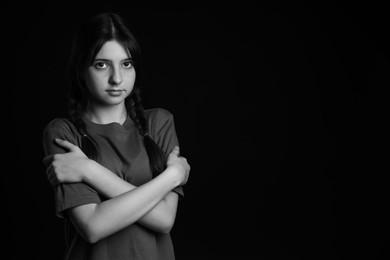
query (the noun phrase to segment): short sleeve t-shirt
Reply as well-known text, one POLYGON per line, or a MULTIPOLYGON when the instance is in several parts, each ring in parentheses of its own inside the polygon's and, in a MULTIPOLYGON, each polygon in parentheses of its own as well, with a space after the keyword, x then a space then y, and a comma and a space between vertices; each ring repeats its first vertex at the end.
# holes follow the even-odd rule
MULTIPOLYGON (((54 189, 55 195, 56 214, 65 219, 67 245, 65 259, 83 259, 104 260, 113 259, 170 260, 175 259, 171 238, 169 234, 161 234, 150 230, 136 223, 131 225, 112 235, 93 244, 88 243, 80 236, 71 222, 64 213, 66 209, 90 203, 99 203, 105 200, 99 193, 85 183, 58 184, 54 189)), ((143 144, 142 137, 132 119, 128 117, 122 125, 118 123, 103 124, 96 124, 84 118, 88 135, 95 141, 99 155, 99 163, 109 169, 123 179, 136 186, 140 186, 152 179, 147 153, 143 144)), ((149 128, 149 135, 161 148, 167 155, 178 143, 173 117, 169 111, 162 109, 145 110, 149 128)), ((59 118, 52 121, 46 126, 43 136, 43 143, 46 155, 61 153, 67 152, 53 142, 55 138, 61 138, 81 147, 81 136, 72 123, 66 119, 59 118)), ((183 189, 179 186, 174 191, 183 196, 183 189)))

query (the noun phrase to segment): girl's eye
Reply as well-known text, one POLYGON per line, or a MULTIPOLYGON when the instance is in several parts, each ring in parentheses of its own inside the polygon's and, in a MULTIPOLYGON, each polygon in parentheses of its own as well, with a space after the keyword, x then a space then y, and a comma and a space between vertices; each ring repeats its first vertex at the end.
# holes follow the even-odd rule
POLYGON ((99 69, 103 69, 108 67, 106 63, 102 62, 98 62, 94 64, 95 68, 99 69))
POLYGON ((131 62, 130 61, 127 61, 123 62, 123 67, 126 68, 131 68, 133 66, 131 62))

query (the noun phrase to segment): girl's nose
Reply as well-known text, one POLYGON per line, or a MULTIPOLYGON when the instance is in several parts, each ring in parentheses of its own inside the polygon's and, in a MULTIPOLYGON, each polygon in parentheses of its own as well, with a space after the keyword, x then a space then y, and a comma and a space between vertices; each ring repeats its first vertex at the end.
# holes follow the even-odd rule
POLYGON ((120 70, 121 69, 117 69, 113 68, 109 80, 110 80, 110 84, 115 85, 120 85, 122 82, 122 76, 120 70))

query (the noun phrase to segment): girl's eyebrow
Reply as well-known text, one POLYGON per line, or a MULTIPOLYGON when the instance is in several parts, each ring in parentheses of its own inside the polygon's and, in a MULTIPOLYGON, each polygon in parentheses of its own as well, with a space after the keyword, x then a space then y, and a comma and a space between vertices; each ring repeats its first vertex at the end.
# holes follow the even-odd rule
MULTIPOLYGON (((94 58, 94 62, 98 61, 111 62, 113 61, 109 59, 100 58, 96 58, 95 60, 94 58)), ((126 58, 122 60, 120 61, 132 61, 132 58, 126 58)))
POLYGON ((101 61, 106 62, 110 62, 112 61, 108 59, 98 58, 93 60, 95 61, 93 62, 101 61))

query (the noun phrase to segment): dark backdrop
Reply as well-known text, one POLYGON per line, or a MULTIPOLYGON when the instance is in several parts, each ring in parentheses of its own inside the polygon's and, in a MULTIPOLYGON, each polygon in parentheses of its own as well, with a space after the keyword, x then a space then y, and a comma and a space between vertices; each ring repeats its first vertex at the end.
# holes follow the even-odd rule
POLYGON ((81 5, 67 1, 51 1, 25 4, 15 1, 3 1, 0 5, 2 24, 1 53, 2 86, 1 103, 5 106, 2 114, 3 148, 1 179, 2 252, 10 252, 10 259, 60 259, 64 246, 62 221, 55 217, 52 190, 46 179, 43 165, 42 130, 52 118, 66 116, 65 103, 64 71, 69 54, 71 37, 78 23, 96 12, 113 11, 120 13, 132 24, 133 31, 140 42, 143 54, 143 94, 145 107, 163 107, 173 112, 183 155, 187 157, 192 167, 190 180, 185 189, 186 197, 180 202, 176 225, 172 232, 178 260, 199 259, 343 259, 364 255, 368 260, 389 256, 388 225, 388 184, 385 163, 384 124, 387 120, 385 88, 389 85, 388 19, 385 7, 377 4, 316 4, 303 2, 291 4, 257 4, 245 1, 216 4, 198 1, 183 3, 134 3, 130 1, 85 2, 81 5))

